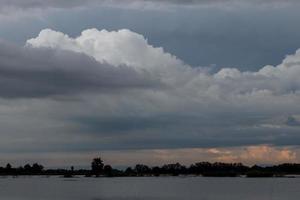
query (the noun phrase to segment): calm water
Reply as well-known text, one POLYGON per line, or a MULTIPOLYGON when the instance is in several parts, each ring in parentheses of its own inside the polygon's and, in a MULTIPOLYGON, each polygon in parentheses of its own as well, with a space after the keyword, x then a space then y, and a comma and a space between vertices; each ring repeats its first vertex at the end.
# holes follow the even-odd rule
POLYGON ((0 199, 3 200, 300 200, 300 178, 289 179, 287 178, 254 179, 238 178, 213 178, 191 177, 186 178, 178 177, 154 178, 86 178, 66 179, 54 177, 49 178, 27 177, 17 178, 0 178, 0 199))

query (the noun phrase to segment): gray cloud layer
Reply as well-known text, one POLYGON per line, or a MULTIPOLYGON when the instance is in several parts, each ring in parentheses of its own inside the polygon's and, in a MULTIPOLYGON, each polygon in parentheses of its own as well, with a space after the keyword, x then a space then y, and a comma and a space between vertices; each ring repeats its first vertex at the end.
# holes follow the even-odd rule
POLYGON ((278 66, 265 66, 254 72, 242 72, 235 68, 225 68, 213 73, 207 68, 193 68, 161 48, 152 47, 143 36, 128 30, 111 31, 92 29, 84 30, 80 36, 74 38, 60 32, 45 29, 36 37, 28 40, 26 47, 17 47, 1 44, 0 49, 0 69, 1 73, 0 100, 0 123, 2 132, 6 132, 0 141, 1 151, 16 152, 88 151, 126 149, 178 148, 205 147, 221 147, 266 144, 279 145, 297 145, 300 137, 297 133, 300 129, 300 85, 299 76, 300 51, 286 57, 278 66), (51 98, 58 95, 63 98, 51 98))
POLYGON ((117 67, 113 67, 109 64, 105 63, 99 63, 92 58, 83 54, 61 50, 58 51, 44 48, 36 49, 28 47, 19 47, 7 44, 0 43, 0 97, 5 98, 40 97, 45 97, 53 95, 69 95, 94 91, 95 92, 104 92, 108 90, 131 88, 145 88, 158 86, 158 82, 153 80, 146 74, 138 73, 125 65, 117 67))
MULTIPOLYGON (((116 92, 104 93, 91 92, 90 94, 82 96, 79 103, 60 102, 59 107, 65 108, 59 113, 69 125, 65 131, 71 135, 77 135, 81 140, 73 142, 66 147, 71 151, 80 150, 115 149, 169 148, 194 147, 232 146, 263 144, 284 145, 295 145, 299 139, 297 135, 300 110, 298 103, 300 98, 299 94, 300 86, 299 78, 300 70, 299 65, 300 51, 285 58, 279 66, 266 66, 255 72, 242 72, 234 68, 224 68, 215 73, 203 68, 192 68, 162 49, 151 46, 143 36, 128 30, 111 31, 91 29, 83 31, 81 35, 75 38, 70 37, 62 33, 47 29, 40 32, 38 37, 28 40, 27 45, 39 51, 44 48, 49 48, 56 52, 66 50, 88 55, 100 63, 107 62, 109 67, 113 69, 122 64, 127 66, 137 74, 145 73, 157 78, 163 86, 154 90, 145 89, 133 90, 129 87, 124 87, 116 92)), ((95 74, 96 70, 80 66, 80 75, 91 72, 95 74)), ((108 86, 119 79, 114 76, 104 80, 108 86)), ((62 66, 70 71, 79 70, 71 65, 62 66)), ((64 150, 65 144, 56 144, 56 149, 64 150)), ((126 85, 127 79, 121 83, 126 85)), ((102 66, 95 65, 101 70, 102 66)), ((76 58, 74 63, 80 62, 76 58)))

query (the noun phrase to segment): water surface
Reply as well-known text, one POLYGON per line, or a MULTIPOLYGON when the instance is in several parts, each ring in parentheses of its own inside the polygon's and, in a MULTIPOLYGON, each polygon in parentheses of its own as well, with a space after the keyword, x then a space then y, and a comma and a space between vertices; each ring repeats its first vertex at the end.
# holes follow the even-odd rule
POLYGON ((218 178, 186 177, 132 178, 81 178, 67 179, 55 177, 45 178, 47 177, 24 177, 10 178, 0 178, 0 199, 3 200, 300 200, 300 178, 261 178, 257 179, 253 178, 218 178))

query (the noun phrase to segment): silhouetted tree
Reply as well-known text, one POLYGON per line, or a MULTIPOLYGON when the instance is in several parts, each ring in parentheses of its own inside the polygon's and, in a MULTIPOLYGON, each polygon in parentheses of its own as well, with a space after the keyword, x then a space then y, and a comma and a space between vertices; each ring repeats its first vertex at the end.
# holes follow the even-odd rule
POLYGON ((111 166, 109 165, 105 165, 103 169, 103 171, 106 176, 111 176, 109 177, 113 176, 113 170, 111 166))
POLYGON ((12 168, 11 164, 9 162, 6 166, 6 170, 11 170, 12 168))
POLYGON ((24 169, 24 173, 27 174, 31 174, 32 172, 32 168, 30 164, 26 164, 23 168, 24 169))
POLYGON ((92 172, 94 175, 98 176, 102 173, 104 165, 102 160, 99 156, 99 158, 94 158, 91 164, 92 172))
POLYGON ((149 175, 151 172, 151 170, 147 165, 139 164, 137 165, 136 165, 134 170, 137 174, 139 176, 149 175))
POLYGON ((156 167, 158 166, 152 168, 152 174, 155 176, 159 176, 161 174, 161 170, 160 167, 156 167))
POLYGON ((125 176, 136 176, 136 172, 130 167, 129 167, 125 170, 124 174, 125 172, 125 176))
POLYGON ((37 163, 34 163, 32 166, 32 171, 36 174, 38 174, 42 172, 44 168, 45 167, 37 163))
POLYGON ((74 166, 71 166, 71 172, 74 173, 74 166))
POLYGON ((8 163, 5 168, 5 173, 8 174, 12 174, 13 170, 11 165, 12 164, 8 163))
POLYGON ((169 164, 165 165, 162 167, 162 171, 166 174, 170 174, 174 176, 178 176, 180 174, 185 174, 186 172, 186 167, 181 165, 182 164, 177 163, 175 164, 169 164))

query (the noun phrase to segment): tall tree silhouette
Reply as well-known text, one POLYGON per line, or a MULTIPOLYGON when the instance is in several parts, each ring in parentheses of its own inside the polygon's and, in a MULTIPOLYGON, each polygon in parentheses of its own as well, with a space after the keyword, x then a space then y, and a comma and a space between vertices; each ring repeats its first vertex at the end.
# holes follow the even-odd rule
POLYGON ((94 175, 98 176, 102 173, 104 165, 104 164, 101 158, 99 156, 98 158, 94 158, 91 164, 92 172, 94 175))
POLYGON ((11 174, 13 170, 13 169, 10 163, 8 163, 5 168, 5 172, 8 174, 11 174))

